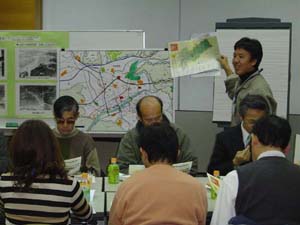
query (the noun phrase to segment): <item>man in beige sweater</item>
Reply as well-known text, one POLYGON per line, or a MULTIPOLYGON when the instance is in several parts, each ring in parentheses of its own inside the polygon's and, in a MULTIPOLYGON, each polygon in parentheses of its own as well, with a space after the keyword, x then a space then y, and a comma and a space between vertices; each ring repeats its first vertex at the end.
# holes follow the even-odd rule
POLYGON ((154 224, 203 225, 206 223, 207 205, 206 191, 199 181, 189 175, 179 171, 172 167, 178 155, 178 139, 175 131, 168 123, 161 123, 144 127, 141 131, 139 144, 142 160, 146 169, 135 174, 122 183, 116 194, 111 207, 109 225, 143 225, 154 224))

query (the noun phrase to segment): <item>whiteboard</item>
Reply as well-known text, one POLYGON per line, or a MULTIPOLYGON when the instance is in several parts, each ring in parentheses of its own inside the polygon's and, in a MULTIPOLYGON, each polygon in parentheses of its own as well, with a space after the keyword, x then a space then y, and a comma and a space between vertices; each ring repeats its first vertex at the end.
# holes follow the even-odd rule
POLYGON ((300 165, 300 135, 298 134, 296 134, 295 144, 294 151, 294 158, 293 162, 296 164, 300 165))
POLYGON ((105 50, 109 49, 110 50, 121 49, 125 50, 140 49, 145 48, 145 32, 141 30, 102 30, 98 31, 69 31, 69 39, 70 49, 76 50, 80 50, 84 49, 85 50, 100 49, 105 50))
MULTIPOLYGON (((262 74, 270 86, 273 93, 274 98, 277 102, 277 115, 287 118, 288 113, 289 91, 289 76, 290 54, 290 29, 217 29, 220 52, 228 57, 228 61, 231 63, 234 49, 233 48, 236 41, 243 37, 255 38, 261 42, 263 49, 263 58, 259 68, 263 68, 262 74)), ((226 94, 224 81, 226 77, 225 72, 222 70, 222 76, 215 77, 214 84, 213 118, 213 121, 219 122, 227 122, 231 121, 231 117, 232 103, 227 94, 226 94)))

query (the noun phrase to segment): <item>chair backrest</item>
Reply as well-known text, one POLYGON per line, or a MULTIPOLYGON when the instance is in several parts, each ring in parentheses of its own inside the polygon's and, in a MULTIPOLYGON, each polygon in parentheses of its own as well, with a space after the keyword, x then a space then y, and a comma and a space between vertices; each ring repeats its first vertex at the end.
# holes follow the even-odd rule
POLYGON ((233 217, 229 220, 228 225, 259 225, 259 224, 248 218, 244 216, 241 215, 233 217))

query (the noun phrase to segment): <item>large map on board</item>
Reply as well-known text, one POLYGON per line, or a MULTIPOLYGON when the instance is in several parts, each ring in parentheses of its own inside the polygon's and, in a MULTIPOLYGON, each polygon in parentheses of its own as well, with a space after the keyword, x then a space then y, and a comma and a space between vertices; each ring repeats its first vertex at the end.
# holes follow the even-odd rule
POLYGON ((59 83, 60 95, 71 95, 80 103, 80 118, 77 124, 84 125, 84 130, 99 132, 124 132, 133 127, 137 120, 135 107, 138 100, 145 95, 155 95, 161 98, 164 104, 164 111, 167 117, 172 121, 174 113, 173 108, 173 80, 170 74, 170 66, 168 52, 159 50, 119 51, 99 51, 95 50, 81 51, 77 50, 75 51, 69 50, 60 52, 60 66, 59 70, 60 74, 59 83))

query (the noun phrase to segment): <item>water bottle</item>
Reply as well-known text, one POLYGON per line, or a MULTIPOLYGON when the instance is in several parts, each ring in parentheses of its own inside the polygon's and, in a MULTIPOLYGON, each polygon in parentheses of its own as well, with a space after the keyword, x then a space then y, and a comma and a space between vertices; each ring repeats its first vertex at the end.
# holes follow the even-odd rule
POLYGON ((84 196, 89 203, 90 201, 90 194, 91 184, 90 180, 89 175, 88 173, 82 173, 81 176, 80 185, 83 191, 84 196))
MULTIPOLYGON (((217 193, 213 187, 212 186, 210 190, 211 194, 211 199, 214 200, 217 198, 217 193)), ((214 176, 218 178, 220 178, 220 171, 218 170, 214 170, 213 172, 213 176, 214 176)))
POLYGON ((118 184, 119 182, 119 167, 117 163, 115 162, 117 162, 117 158, 111 158, 111 164, 109 164, 108 169, 108 183, 111 184, 118 184))

